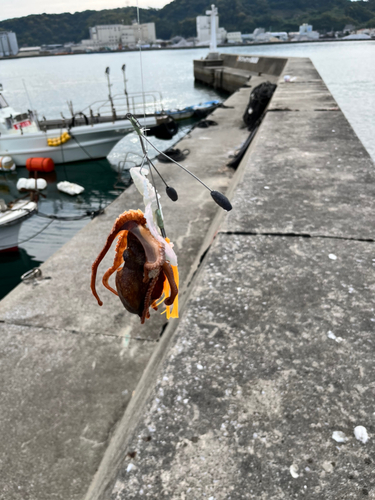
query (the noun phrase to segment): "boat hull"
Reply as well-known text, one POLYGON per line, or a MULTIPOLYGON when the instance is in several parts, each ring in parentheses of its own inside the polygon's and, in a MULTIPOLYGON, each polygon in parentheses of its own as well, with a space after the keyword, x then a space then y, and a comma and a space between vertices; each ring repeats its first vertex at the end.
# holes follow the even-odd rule
POLYGON ((37 209, 37 204, 34 202, 20 200, 14 204, 13 208, 4 212, 0 213, 0 252, 6 252, 18 250, 18 241, 19 231, 23 221, 30 217, 37 209))
POLYGON ((0 252, 4 252, 17 251, 18 247, 18 239, 20 227, 22 222, 17 222, 10 225, 0 227, 0 252))
MULTIPOLYGON (((122 120, 111 123, 106 123, 73 127, 68 131, 72 138, 67 142, 59 146, 55 147, 48 146, 47 139, 59 137, 66 129, 61 129, 49 130, 45 132, 41 131, 33 133, 15 134, 4 136, 0 138, 0 156, 11 156, 17 166, 26 166, 27 159, 33 157, 50 158, 57 164, 75 162, 106 157, 117 143, 126 135, 133 132, 133 128, 128 120, 122 120)), ((146 119, 144 126, 151 126, 156 124, 155 118, 146 119)))

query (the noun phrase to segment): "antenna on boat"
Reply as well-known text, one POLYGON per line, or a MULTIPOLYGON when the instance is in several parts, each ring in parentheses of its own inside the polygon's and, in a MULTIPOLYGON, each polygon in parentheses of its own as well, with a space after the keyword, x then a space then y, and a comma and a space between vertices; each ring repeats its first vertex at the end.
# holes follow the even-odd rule
POLYGON ((116 114, 115 110, 111 93, 110 73, 110 68, 108 67, 106 67, 105 73, 107 77, 108 89, 109 94, 108 95, 109 101, 110 101, 113 118, 114 121, 116 118, 116 114))
MULTIPOLYGON (((28 91, 25 80, 23 78, 22 81, 25 91, 30 107, 30 113, 35 119, 35 123, 38 129, 40 130, 38 118, 36 109, 34 108, 28 91)), ((0 85, 0 91, 1 89, 1 83, 0 85)))
POLYGON ((72 116, 73 118, 74 116, 73 102, 71 101, 67 101, 68 107, 70 112, 72 116))
POLYGON ((127 108, 128 114, 130 111, 129 101, 128 94, 126 84, 127 80, 125 76, 125 72, 126 66, 124 63, 121 68, 122 72, 123 72, 124 86, 124 91, 126 98, 127 104, 127 108))
POLYGON ((23 84, 26 94, 30 107, 31 110, 34 110, 33 104, 32 104, 30 96, 27 88, 26 83, 24 79, 22 79, 23 84))

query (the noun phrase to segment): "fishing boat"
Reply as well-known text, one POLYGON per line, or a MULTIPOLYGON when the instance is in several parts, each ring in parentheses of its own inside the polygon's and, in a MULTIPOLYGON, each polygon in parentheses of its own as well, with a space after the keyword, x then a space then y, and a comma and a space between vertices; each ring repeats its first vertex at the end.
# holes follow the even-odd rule
POLYGON ((18 241, 19 231, 24 220, 25 220, 35 213, 37 209, 37 203, 29 200, 19 200, 15 202, 8 207, 3 200, 0 200, 0 252, 9 251, 14 251, 18 249, 18 241))
POLYGON ((136 116, 141 125, 148 129, 148 135, 153 135, 161 139, 170 139, 178 131, 178 126, 172 117, 163 112, 160 92, 136 93, 130 94, 125 90, 124 94, 111 96, 109 77, 109 67, 107 70, 109 94, 108 99, 97 101, 78 112, 74 112, 72 102, 69 103, 71 117, 48 120, 46 118, 40 119, 35 111, 19 112, 10 106, 1 92, 0 95, 0 156, 10 156, 17 166, 25 166, 29 157, 51 158, 55 164, 97 159, 106 157, 115 145, 126 135, 135 130, 126 116, 129 112, 136 116))

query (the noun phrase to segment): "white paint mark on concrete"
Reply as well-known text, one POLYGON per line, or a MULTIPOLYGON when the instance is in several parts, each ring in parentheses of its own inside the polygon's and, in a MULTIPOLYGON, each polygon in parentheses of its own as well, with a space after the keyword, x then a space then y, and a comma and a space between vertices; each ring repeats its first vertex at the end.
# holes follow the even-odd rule
POLYGON ((337 256, 334 254, 329 254, 328 257, 332 260, 337 260, 337 256))

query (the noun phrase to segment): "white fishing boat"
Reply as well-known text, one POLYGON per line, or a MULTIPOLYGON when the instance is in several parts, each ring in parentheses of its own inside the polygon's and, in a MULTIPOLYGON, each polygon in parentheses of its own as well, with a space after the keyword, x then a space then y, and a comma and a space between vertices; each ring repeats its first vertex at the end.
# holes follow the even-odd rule
POLYGON ((70 102, 71 117, 52 120, 39 119, 36 113, 29 110, 25 112, 20 112, 9 106, 3 94, 0 92, 0 156, 11 156, 17 166, 25 166, 27 159, 32 157, 51 158, 56 164, 103 158, 107 156, 115 145, 126 135, 134 131, 133 127, 125 115, 129 112, 136 116, 143 127, 148 128, 148 135, 154 135, 161 139, 170 139, 177 132, 178 127, 172 117, 165 114, 162 109, 161 94, 154 92, 128 94, 125 90, 125 94, 111 96, 106 100, 96 102, 75 114, 70 102))
POLYGON ((3 200, 0 200, 0 209, 1 207, 0 216, 0 252, 6 251, 17 250, 18 246, 18 241, 19 231, 22 223, 36 211, 37 207, 37 203, 29 200, 18 200, 10 207, 6 206, 3 200))

